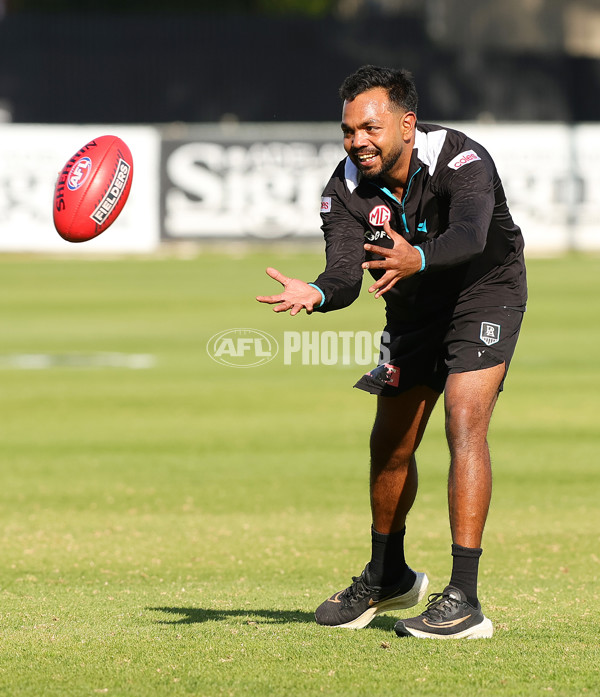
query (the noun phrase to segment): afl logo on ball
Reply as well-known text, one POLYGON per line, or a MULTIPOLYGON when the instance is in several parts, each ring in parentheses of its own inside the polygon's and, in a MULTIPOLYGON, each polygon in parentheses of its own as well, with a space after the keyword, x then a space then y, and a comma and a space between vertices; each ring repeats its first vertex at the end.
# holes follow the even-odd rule
POLYGON ((92 160, 88 157, 81 157, 74 165, 67 179, 67 185, 70 191, 76 191, 87 179, 91 171, 92 165, 92 160))
POLYGON ((377 227, 382 227, 387 220, 388 222, 391 218, 391 212, 388 206, 380 205, 373 208, 370 213, 369 218, 369 222, 372 226, 377 227))

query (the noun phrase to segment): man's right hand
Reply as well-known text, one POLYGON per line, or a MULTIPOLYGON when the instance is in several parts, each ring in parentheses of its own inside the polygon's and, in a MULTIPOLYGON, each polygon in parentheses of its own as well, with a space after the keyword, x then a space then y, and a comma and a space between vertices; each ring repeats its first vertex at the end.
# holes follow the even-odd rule
POLYGON ((298 279, 288 278, 276 269, 269 267, 265 271, 270 277, 282 284, 284 288, 283 292, 277 295, 265 296, 257 296, 257 301, 264 303, 276 305, 273 309, 276 312, 283 312, 290 311, 290 315, 294 316, 304 309, 307 314, 311 314, 315 306, 317 306, 321 303, 322 297, 319 291, 305 282, 298 279))

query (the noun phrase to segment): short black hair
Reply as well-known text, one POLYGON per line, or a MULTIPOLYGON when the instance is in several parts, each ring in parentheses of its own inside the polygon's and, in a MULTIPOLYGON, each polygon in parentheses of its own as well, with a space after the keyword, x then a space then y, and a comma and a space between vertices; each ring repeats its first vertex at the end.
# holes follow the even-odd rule
POLYGON ((412 74, 404 69, 393 69, 370 65, 364 65, 345 79, 339 90, 339 94, 342 101, 352 101, 360 94, 374 88, 385 88, 388 92, 390 102, 406 112, 410 111, 416 113, 418 104, 418 96, 412 74))

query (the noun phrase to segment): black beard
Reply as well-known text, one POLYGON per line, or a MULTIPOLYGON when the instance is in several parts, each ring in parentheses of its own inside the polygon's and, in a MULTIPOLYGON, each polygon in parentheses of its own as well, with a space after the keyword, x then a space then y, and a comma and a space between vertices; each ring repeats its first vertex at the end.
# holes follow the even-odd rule
POLYGON ((387 173, 395 166, 402 153, 402 148, 399 149, 388 154, 388 156, 382 159, 380 170, 366 172, 361 168, 360 163, 357 158, 359 171, 364 178, 371 180, 378 178, 387 173))

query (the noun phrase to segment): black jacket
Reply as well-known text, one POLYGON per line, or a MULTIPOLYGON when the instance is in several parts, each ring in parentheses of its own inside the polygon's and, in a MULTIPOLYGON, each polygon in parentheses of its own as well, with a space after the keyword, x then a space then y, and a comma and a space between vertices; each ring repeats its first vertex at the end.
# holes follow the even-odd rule
MULTIPOLYGON (((363 245, 367 242, 391 248, 394 244, 383 231, 383 220, 388 216, 392 228, 412 244, 421 248, 426 263, 423 271, 399 282, 384 295, 388 322, 420 322, 434 314, 452 309, 456 312, 473 307, 499 306, 524 307, 527 295, 521 230, 512 221, 501 182, 492 159, 483 147, 458 131, 427 124, 418 124, 409 171, 409 181, 403 200, 399 201, 376 180, 361 179, 356 166, 347 157, 339 164, 324 190, 321 207, 322 227, 326 244, 326 268, 314 282, 323 292, 325 300, 318 309, 324 311, 339 309, 352 303, 359 294, 363 272, 360 264, 374 256, 365 252, 363 245)), ((383 274, 380 269, 370 272, 376 280, 383 274)))

